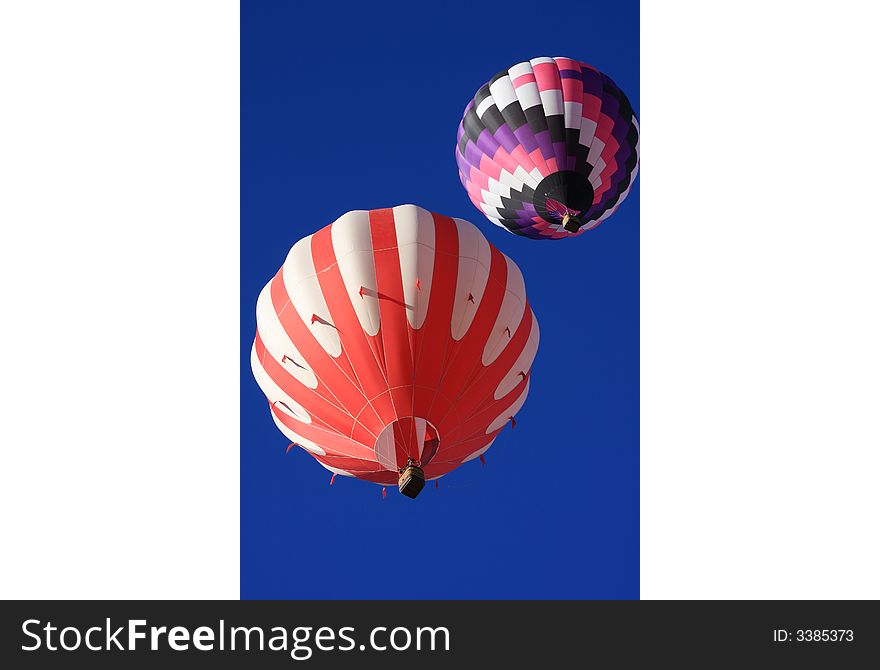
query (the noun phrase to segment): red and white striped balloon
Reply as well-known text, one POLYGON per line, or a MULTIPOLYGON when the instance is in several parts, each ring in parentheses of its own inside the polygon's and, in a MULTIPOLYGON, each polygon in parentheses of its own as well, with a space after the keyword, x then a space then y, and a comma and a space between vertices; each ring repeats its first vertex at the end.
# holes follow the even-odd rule
POLYGON ((426 479, 435 479, 485 452, 525 401, 539 338, 538 325, 526 298, 522 275, 516 264, 492 246, 472 223, 432 213, 411 204, 387 209, 351 212, 294 245, 281 269, 262 291, 257 302, 257 332, 252 352, 252 368, 257 381, 270 402, 272 418, 283 433, 334 473, 388 485, 398 483, 398 471, 411 460, 424 469, 426 479))

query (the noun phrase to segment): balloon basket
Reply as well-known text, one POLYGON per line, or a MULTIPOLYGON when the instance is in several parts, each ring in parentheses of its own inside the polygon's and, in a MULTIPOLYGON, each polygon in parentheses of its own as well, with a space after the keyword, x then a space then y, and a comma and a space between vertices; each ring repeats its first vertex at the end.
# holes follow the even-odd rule
POLYGON ((574 233, 578 231, 581 227, 582 223, 577 220, 573 218, 571 218, 565 221, 564 221, 562 226, 566 231, 574 233))
POLYGON ((420 468, 413 465, 409 465, 404 469, 399 478, 398 487, 400 493, 410 498, 416 498, 424 487, 425 483, 424 471, 420 468))

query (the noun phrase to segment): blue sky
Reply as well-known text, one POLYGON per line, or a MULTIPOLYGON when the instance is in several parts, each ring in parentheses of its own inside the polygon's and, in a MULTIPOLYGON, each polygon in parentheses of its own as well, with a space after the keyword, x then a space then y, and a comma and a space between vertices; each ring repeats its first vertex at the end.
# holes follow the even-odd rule
POLYGON ((619 212, 598 228, 570 241, 546 242, 516 237, 491 224, 473 207, 459 182, 454 159, 455 135, 461 112, 476 89, 500 69, 536 56, 567 56, 587 62, 613 77, 639 113, 638 2, 570 3, 544 15, 541 3, 514 1, 499 3, 443 2, 431 7, 412 2, 338 3, 246 2, 241 13, 241 596, 251 598, 638 598, 639 583, 639 179, 619 212), (391 489, 384 500, 377 485, 340 477, 329 487, 330 474, 301 449, 284 454, 288 441, 276 428, 248 366, 255 326, 254 307, 259 291, 279 267, 293 243, 350 210, 387 207, 412 202, 433 211, 470 220, 523 270, 529 299, 541 327, 541 342, 532 372, 531 392, 513 430, 505 429, 486 456, 487 466, 469 462, 411 501, 391 489))

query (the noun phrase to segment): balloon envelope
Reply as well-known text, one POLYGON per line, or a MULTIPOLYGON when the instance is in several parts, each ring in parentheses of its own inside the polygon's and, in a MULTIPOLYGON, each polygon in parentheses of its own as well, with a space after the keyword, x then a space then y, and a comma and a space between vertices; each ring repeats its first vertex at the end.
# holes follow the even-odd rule
POLYGON ((539 337, 537 322, 526 298, 523 278, 515 263, 492 246, 472 223, 431 213, 411 204, 387 209, 349 212, 319 231, 295 243, 281 269, 262 291, 257 302, 257 332, 252 351, 252 371, 269 401, 272 418, 283 433, 332 472, 384 484, 397 484, 399 471, 410 461, 422 468, 427 479, 435 479, 485 452, 525 401, 539 337))
POLYGON ((500 72, 481 88, 467 106, 458 130, 456 154, 460 178, 474 205, 492 221, 511 232, 534 239, 559 239, 575 236, 595 227, 613 213, 626 197, 637 173, 639 157, 639 125, 628 99, 610 78, 585 63, 561 57, 532 59, 500 72))

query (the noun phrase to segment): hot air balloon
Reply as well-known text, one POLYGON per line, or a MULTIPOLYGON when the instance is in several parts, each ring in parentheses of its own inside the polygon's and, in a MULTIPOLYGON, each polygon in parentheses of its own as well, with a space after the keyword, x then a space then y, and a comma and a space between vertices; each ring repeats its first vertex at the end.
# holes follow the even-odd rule
POLYGON ((397 487, 407 496, 416 497, 426 481, 438 478, 466 462, 482 455, 523 405, 529 389, 530 371, 539 340, 538 324, 526 298, 523 276, 515 263, 491 245, 472 223, 432 213, 411 204, 387 209, 350 212, 294 245, 280 270, 265 287, 257 300, 257 331, 251 358, 254 376, 268 399, 272 418, 282 433, 332 473, 397 487))
POLYGON ((543 57, 521 62, 499 73, 479 89, 466 108, 458 130, 456 154, 460 178, 472 201, 491 221, 513 233, 534 239, 559 239, 575 236, 595 227, 615 212, 627 195, 637 174, 639 158, 639 124, 625 95, 608 76, 586 64, 571 59, 543 57))

